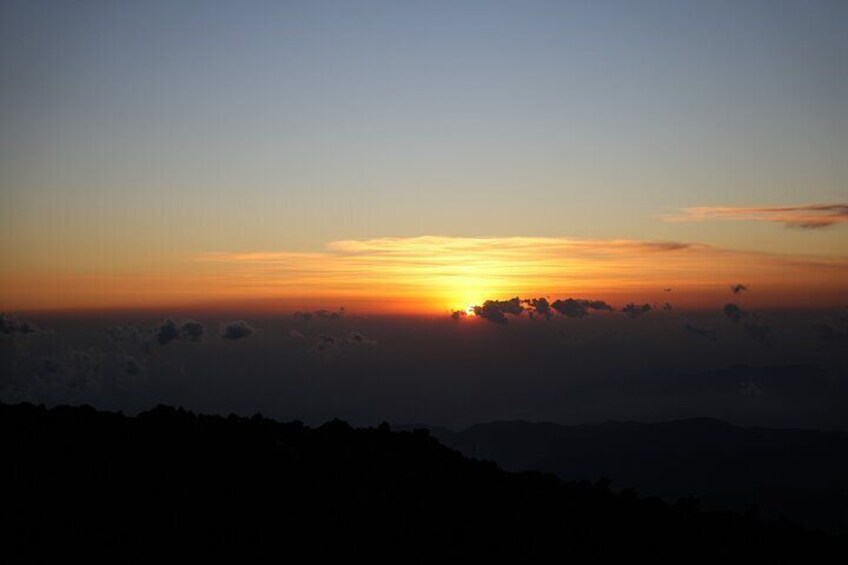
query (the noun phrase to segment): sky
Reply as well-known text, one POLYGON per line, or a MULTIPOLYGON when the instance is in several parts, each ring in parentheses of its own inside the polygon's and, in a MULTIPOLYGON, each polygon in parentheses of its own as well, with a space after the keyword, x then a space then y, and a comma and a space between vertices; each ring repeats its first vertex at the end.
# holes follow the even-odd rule
POLYGON ((720 308, 729 284, 750 286, 750 307, 828 307, 846 304, 848 285, 848 4, 841 1, 641 2, 152 2, 6 2, 0 8, 0 309, 9 312, 151 308, 241 308, 247 311, 345 307, 357 313, 444 314, 515 296, 608 299, 618 307, 631 300, 662 304, 665 288, 674 288, 676 303, 689 308, 720 308))

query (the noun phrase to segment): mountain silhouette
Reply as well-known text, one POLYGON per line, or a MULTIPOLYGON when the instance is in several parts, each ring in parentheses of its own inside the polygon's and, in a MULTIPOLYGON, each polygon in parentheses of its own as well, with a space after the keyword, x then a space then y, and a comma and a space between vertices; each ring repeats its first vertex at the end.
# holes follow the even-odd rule
MULTIPOLYGON (((650 558, 652 562, 709 562, 744 559, 779 563, 816 562, 844 551, 846 539, 804 530, 787 522, 765 523, 752 511, 746 515, 700 511, 696 499, 684 499, 671 506, 656 498, 639 498, 634 491, 612 492, 606 480, 567 482, 544 473, 508 473, 489 462, 472 460, 442 445, 425 430, 394 432, 386 425, 356 430, 338 419, 316 428, 262 418, 207 416, 162 406, 134 417, 81 407, 21 405, 0 405, 0 439, 4 448, 2 475, 3 553, 10 563, 79 559, 131 563, 216 560, 323 562, 334 560, 404 563, 525 563, 650 558)), ((695 428, 718 424, 693 422, 695 428)))

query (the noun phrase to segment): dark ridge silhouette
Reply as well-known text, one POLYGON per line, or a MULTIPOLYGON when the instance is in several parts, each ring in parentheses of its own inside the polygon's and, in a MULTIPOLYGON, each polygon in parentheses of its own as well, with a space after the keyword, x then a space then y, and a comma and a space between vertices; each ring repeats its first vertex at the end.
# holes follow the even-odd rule
POLYGON ((114 562, 221 561, 326 562, 330 559, 401 563, 461 563, 606 562, 612 559, 650 558, 650 562, 733 562, 812 563, 844 553, 846 539, 803 530, 788 523, 763 523, 754 509, 746 515, 700 511, 696 499, 684 499, 671 506, 656 498, 640 499, 633 490, 612 493, 608 481, 565 482, 548 473, 505 473, 493 463, 468 459, 441 444, 425 430, 393 433, 385 423, 378 428, 354 429, 338 419, 313 430, 297 422, 283 424, 261 417, 205 416, 163 406, 134 417, 82 408, 23 405, 0 405, 0 437, 3 443, 3 553, 8 563, 66 561, 73 557, 114 562))
POLYGON ((507 470, 551 472, 566 480, 578 480, 602 476, 609 477, 616 488, 633 488, 646 495, 663 497, 670 501, 680 497, 698 496, 705 508, 719 508, 743 511, 755 503, 765 518, 774 519, 783 516, 802 525, 848 535, 848 432, 739 427, 709 417, 659 423, 611 422, 605 424, 568 426, 548 423, 498 422, 472 426, 459 433, 436 427, 431 432, 443 443, 470 456, 493 460, 507 470))

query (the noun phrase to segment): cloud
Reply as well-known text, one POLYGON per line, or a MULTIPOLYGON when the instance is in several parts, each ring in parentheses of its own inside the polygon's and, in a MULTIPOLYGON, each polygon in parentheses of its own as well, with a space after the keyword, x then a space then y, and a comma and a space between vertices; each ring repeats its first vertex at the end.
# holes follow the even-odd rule
POLYGON ((222 339, 227 339, 235 341, 252 336, 256 331, 244 321, 240 320, 237 320, 226 323, 223 328, 221 335, 222 339))
POLYGON ((727 207, 695 207, 685 208, 678 214, 664 216, 665 221, 678 222, 714 221, 735 220, 762 221, 782 223, 786 226, 805 229, 817 229, 848 222, 848 203, 834 203, 832 204, 814 204, 793 206, 727 207))
POLYGON ((669 302, 665 302, 663 306, 663 310, 666 311, 670 311, 674 308, 672 306, 669 302))
POLYGON ((538 315, 550 320, 553 315, 553 312, 550 304, 546 298, 542 297, 543 298, 534 298, 523 300, 522 303, 527 304, 529 307, 528 311, 531 318, 535 315, 538 315))
POLYGON ((185 320, 180 328, 180 332, 183 337, 191 341, 197 341, 201 339, 205 332, 205 328, 203 324, 194 320, 185 320))
POLYGON ((746 291, 749 289, 743 284, 737 284, 730 287, 731 291, 735 294, 739 294, 744 291, 746 291))
POLYGON ((473 306, 474 314, 493 323, 506 324, 508 321, 505 314, 509 314, 515 316, 519 316, 523 311, 520 298, 515 297, 508 300, 488 300, 484 302, 482 306, 473 306))
POLYGON ((582 318, 589 314, 588 310, 604 310, 611 311, 615 310, 612 306, 601 300, 597 300, 575 299, 570 298, 563 300, 555 300, 551 306, 554 310, 567 317, 574 318, 582 318))
POLYGON ((10 335, 28 335, 40 332, 37 327, 29 322, 14 318, 6 317, 4 313, 0 313, 0 333, 10 335))
POLYGON ((335 337, 323 334, 319 334, 315 339, 313 345, 313 349, 322 352, 337 350, 339 347, 339 340, 335 337))
MULTIPOLYGON (((180 324, 169 318, 164 321, 154 333, 157 341, 160 345, 166 345, 176 340, 185 339, 191 341, 199 341, 205 333, 205 328, 203 324, 194 320, 186 320, 180 324)), ((120 338, 126 337, 130 338, 134 338, 133 331, 128 327, 117 327, 111 329, 110 335, 120 338)))
POLYGON ((377 345, 378 342, 359 332, 354 331, 349 334, 347 338, 347 343, 359 346, 373 347, 377 345))
POLYGON ((732 322, 737 323, 748 317, 749 313, 737 305, 732 303, 728 303, 723 307, 723 311, 726 317, 732 321, 732 322))
POLYGON ((651 311, 652 309, 651 305, 647 304, 638 305, 634 303, 628 303, 625 307, 620 310, 632 319, 635 319, 641 317, 651 311))
POLYGON ((322 309, 311 311, 296 311, 293 315, 296 319, 300 319, 304 321, 309 321, 315 318, 334 320, 341 319, 345 311, 345 307, 340 307, 337 311, 333 311, 322 309))
MULTIPOLYGON (((299 320, 316 319, 318 311, 305 311, 298 302, 307 293, 316 301, 342 296, 379 311, 444 311, 486 296, 513 296, 519 289, 528 296, 553 296, 566 284, 572 293, 593 296, 632 290, 643 300, 649 289, 698 287, 715 293, 744 274, 747 283, 767 288, 778 276, 784 292, 801 292, 819 302, 826 293, 834 294, 835 281, 848 275, 848 258, 840 256, 794 256, 760 252, 738 251, 685 242, 516 237, 508 238, 423 237, 333 241, 319 252, 206 253, 197 257, 198 261, 214 264, 214 289, 221 300, 248 296, 265 299, 273 297, 276 304, 297 304, 299 320)), ((690 294, 680 300, 691 300, 690 294)))
POLYGON ((463 317, 467 316, 467 315, 466 311, 462 310, 456 310, 452 312, 450 316, 453 320, 457 321, 461 319, 463 317))
POLYGON ((695 335, 703 337, 712 341, 716 341, 715 332, 714 330, 702 327, 699 327, 692 324, 686 323, 684 327, 689 332, 695 335))
POLYGON ((156 330, 155 335, 157 342, 161 345, 165 345, 180 338, 180 333, 177 324, 171 319, 166 319, 162 325, 156 330))

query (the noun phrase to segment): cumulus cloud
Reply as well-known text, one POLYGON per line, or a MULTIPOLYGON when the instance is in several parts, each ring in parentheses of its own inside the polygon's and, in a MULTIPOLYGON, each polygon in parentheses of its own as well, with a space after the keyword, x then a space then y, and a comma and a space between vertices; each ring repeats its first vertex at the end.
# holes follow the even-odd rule
POLYGON ((201 339, 205 332, 205 328, 204 325, 197 321, 193 320, 187 320, 182 323, 180 334, 186 339, 193 341, 197 341, 201 339))
POLYGON ((506 314, 515 316, 519 316, 523 311, 520 298, 515 297, 509 300, 488 300, 484 302, 482 306, 474 306, 473 310, 476 315, 493 323, 504 324, 508 322, 506 314))
POLYGON ((166 319, 162 325, 156 330, 155 335, 157 342, 161 345, 165 345, 180 338, 180 333, 177 325, 175 321, 171 319, 166 319))
MULTIPOLYGON (((205 326, 196 320, 186 320, 179 324, 174 320, 169 318, 164 321, 154 333, 157 342, 161 345, 166 345, 174 341, 184 339, 190 341, 199 341, 205 333, 205 326)), ((125 327, 122 326, 110 329, 110 335, 120 338, 127 338, 136 339, 137 335, 131 327, 125 327)))
POLYGON ((737 284, 730 287, 731 291, 735 294, 739 294, 744 291, 746 291, 749 289, 743 284, 737 284))
POLYGON ((252 336, 256 331, 248 324, 245 321, 239 320, 227 322, 224 326, 221 335, 222 339, 227 339, 235 341, 252 336))
POLYGON ((467 316, 467 315, 466 311, 462 310, 456 310, 452 312, 450 316, 453 320, 457 321, 461 319, 463 317, 467 316))
POLYGON ((684 328, 689 332, 695 335, 708 339, 712 341, 716 341, 715 332, 714 330, 702 327, 699 327, 692 324, 686 323, 684 328))
POLYGON ((652 310, 651 305, 647 304, 638 305, 634 303, 628 303, 625 307, 620 310, 632 319, 638 318, 646 314, 652 310))
POLYGON ((736 220, 761 221, 782 223, 788 227, 807 229, 817 229, 848 222, 848 203, 834 203, 832 204, 814 204, 793 206, 727 207, 692 207, 683 209, 680 213, 663 217, 666 221, 679 222, 736 220))
POLYGON ((529 314, 532 318, 535 314, 541 316, 549 320, 554 315, 550 304, 546 298, 542 297, 543 298, 532 298, 521 301, 528 306, 529 314))
POLYGON ((572 318, 581 318, 588 315, 590 310, 604 310, 613 311, 613 307, 602 300, 597 300, 575 299, 569 298, 564 300, 556 300, 551 305, 552 308, 564 316, 572 318))

